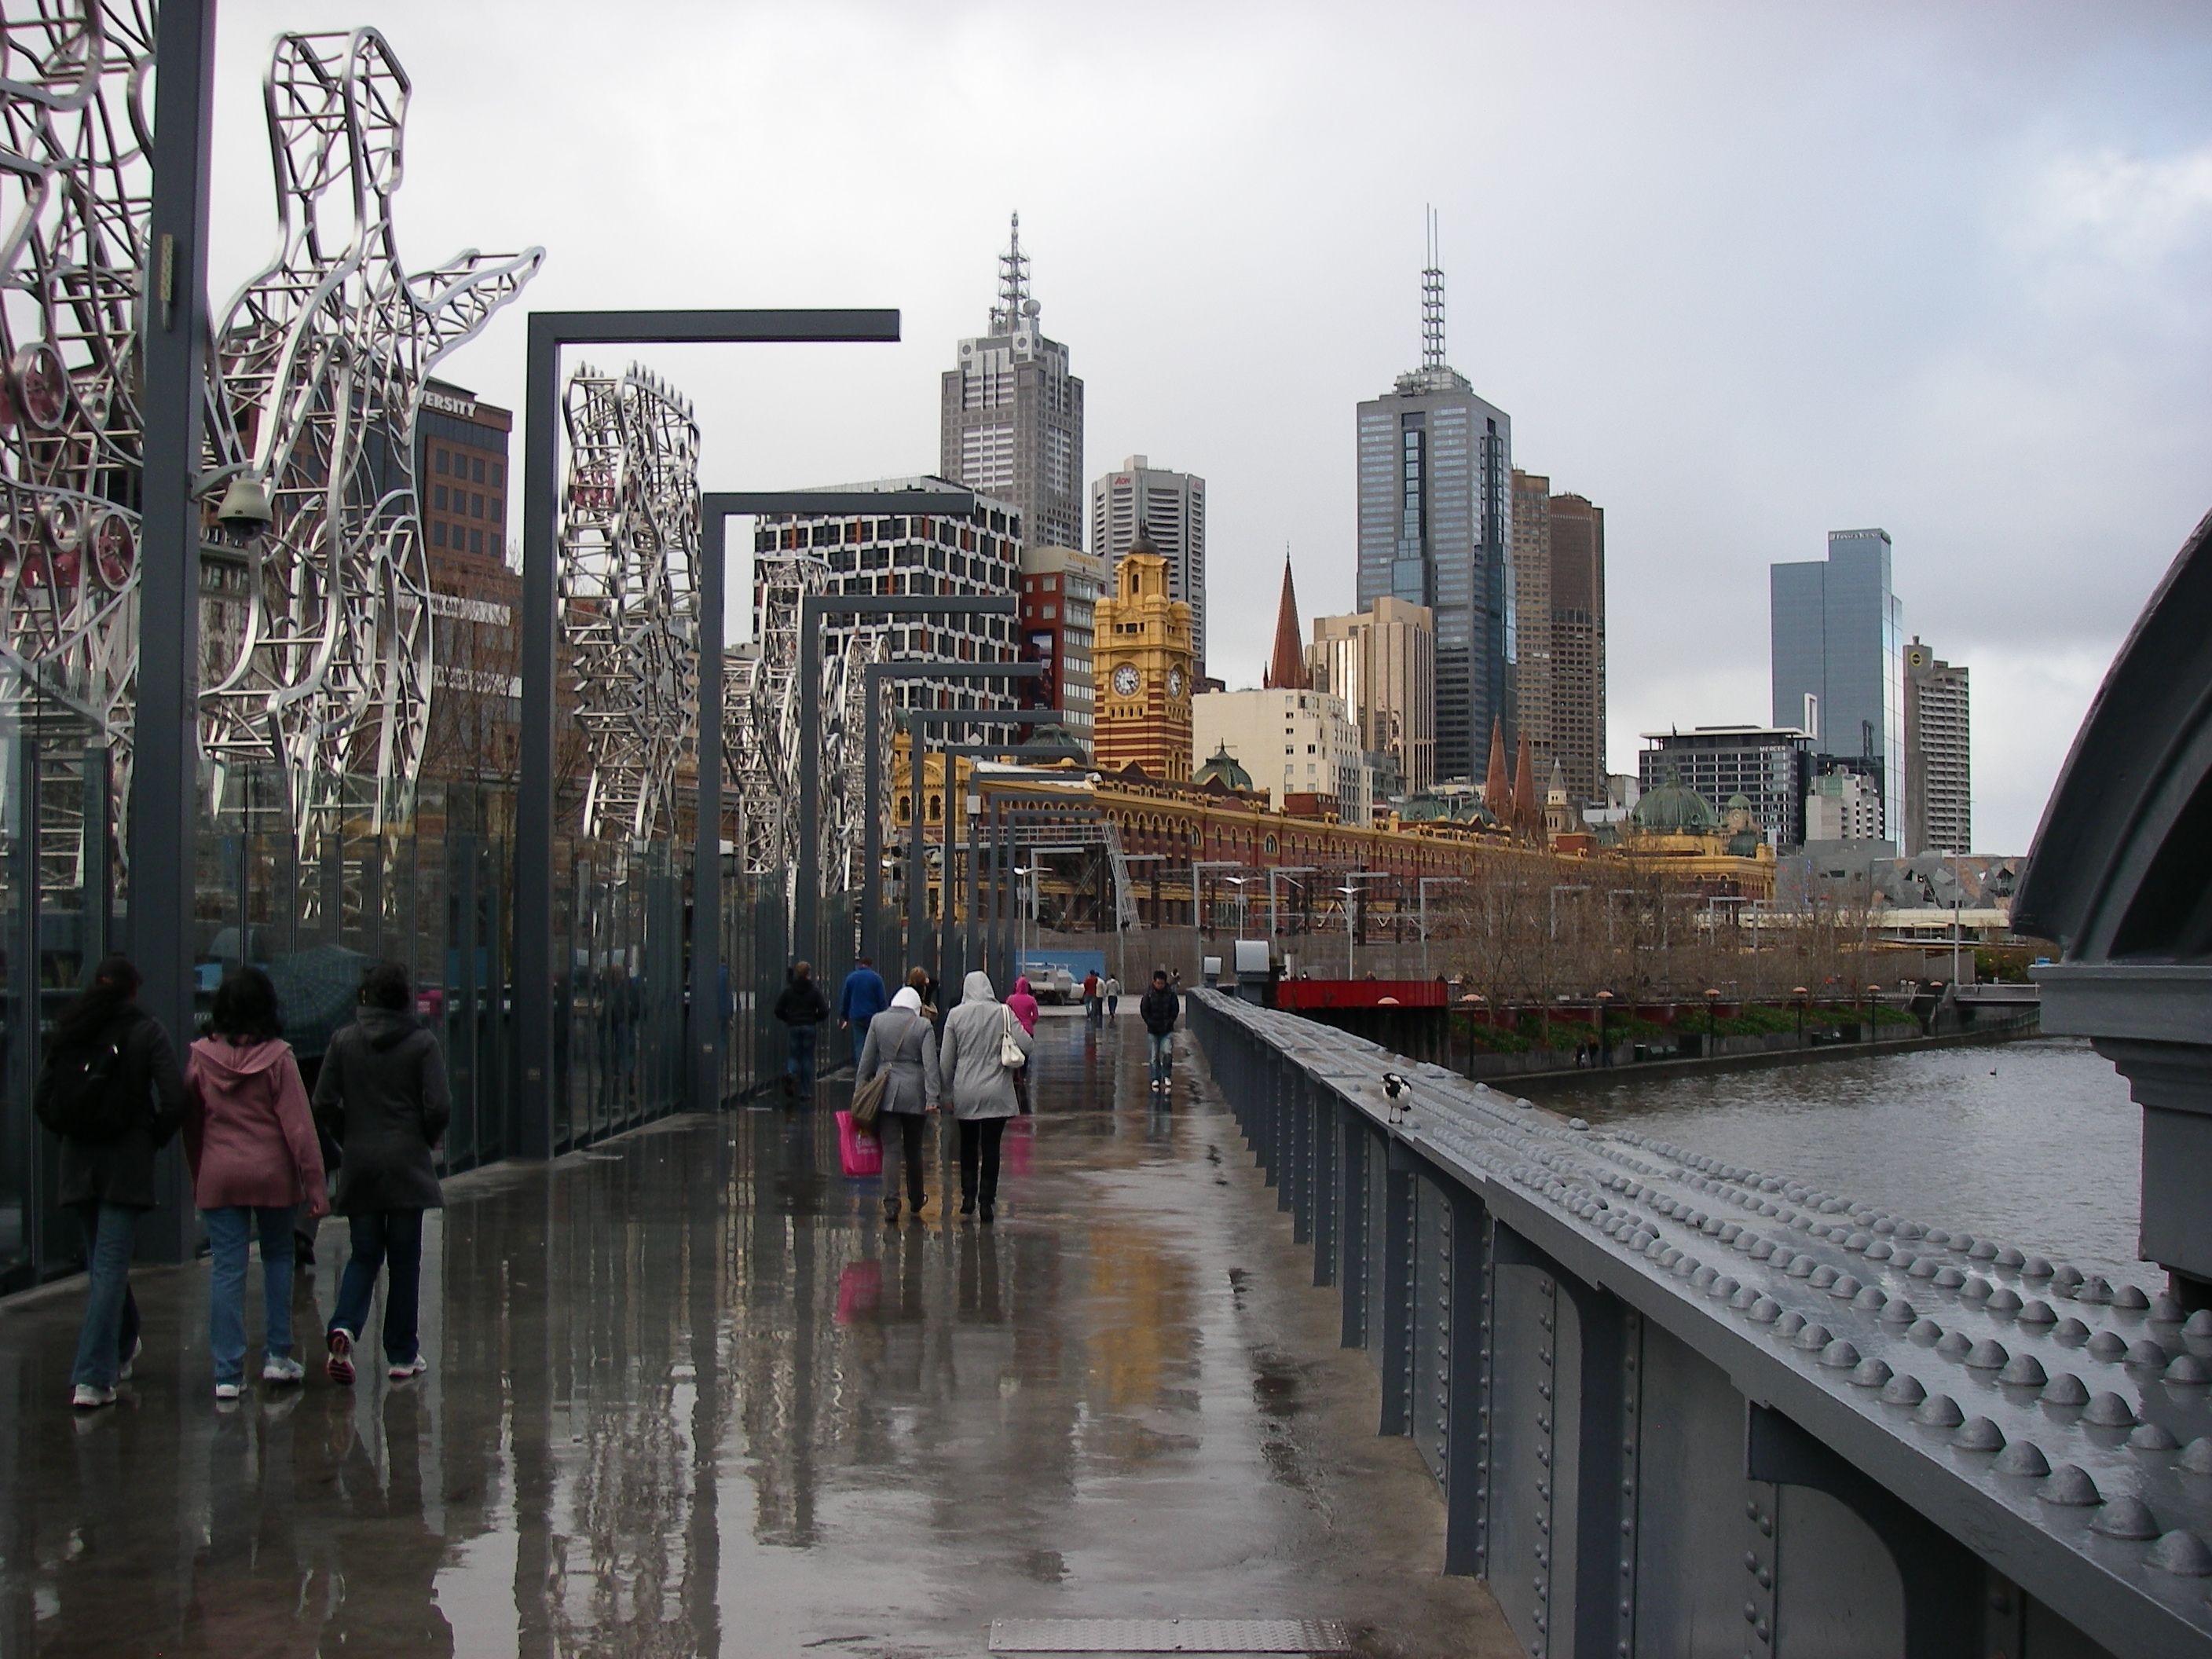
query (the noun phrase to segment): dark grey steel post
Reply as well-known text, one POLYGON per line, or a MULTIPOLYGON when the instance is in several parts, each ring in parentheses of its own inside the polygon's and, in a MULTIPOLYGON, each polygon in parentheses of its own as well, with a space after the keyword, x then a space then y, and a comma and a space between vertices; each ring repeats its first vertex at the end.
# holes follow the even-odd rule
POLYGON ((516 1061, 506 1144, 516 1156, 545 1158, 552 1150, 554 835, 557 634, 558 386, 561 350, 569 344, 896 342, 900 320, 895 310, 672 310, 531 313, 527 340, 523 501, 524 571, 520 623, 523 686, 514 866, 514 1014, 516 1061))
MULTIPOLYGON (((24 1108, 17 1136, 6 1163, 18 1160, 26 1201, 40 1164, 40 1133, 30 1121, 27 1108, 33 1099, 40 1064, 41 961, 40 883, 40 757, 34 729, 19 731, 9 747, 13 763, 12 790, 15 816, 9 873, 16 905, 9 977, 10 1043, 8 1059, 8 1082, 15 1099, 24 1108)), ((32 1284, 45 1277, 46 1228, 33 1225, 25 1229, 32 1259, 32 1284)), ((24 1214, 37 1213, 27 1200, 24 1214)))
MULTIPOLYGON (((865 689, 864 784, 865 842, 863 887, 864 923, 863 949, 881 957, 884 942, 877 933, 875 919, 881 909, 881 822, 882 753, 880 710, 882 684, 891 681, 917 679, 986 680, 1042 678, 1046 670, 1041 663, 976 664, 900 659, 868 665, 864 671, 865 689)), ((919 823, 920 775, 910 751, 910 805, 919 823)), ((943 714, 1002 714, 1011 711, 920 711, 926 715, 943 714)), ((1040 718, 1061 718, 1061 711, 1037 711, 1040 718)))
POLYGON ((948 501, 972 508, 973 493, 939 491, 770 491, 704 493, 701 497, 702 568, 699 603, 698 793, 695 835, 690 996, 695 1108, 704 1110, 720 1107, 721 1053, 722 916, 720 863, 725 670, 724 643, 727 552, 726 520, 733 515, 787 513, 905 513, 942 510, 948 501))
POLYGON ((835 615, 873 617, 936 613, 973 615, 1018 615, 1018 599, 1012 596, 957 599, 933 595, 875 596, 811 594, 801 599, 799 632, 800 741, 802 747, 799 801, 800 834, 794 898, 792 955, 810 959, 818 948, 819 872, 820 633, 825 617, 835 615))
MULTIPOLYGON (((203 462, 208 323, 205 276, 216 11, 214 0, 164 0, 156 23, 152 193, 142 356, 144 380, 139 649, 131 823, 131 946, 144 980, 139 1003, 166 1028, 180 1052, 193 1035, 192 928, 198 817, 198 510, 195 486, 203 462)), ((138 1231, 140 1249, 153 1260, 187 1260, 195 1230, 179 1149, 173 1144, 161 1161, 158 1213, 138 1231)))
POLYGON ((81 984, 88 985, 97 964, 112 948, 114 895, 112 750, 104 743, 86 747, 82 751, 82 810, 80 857, 83 878, 81 984))

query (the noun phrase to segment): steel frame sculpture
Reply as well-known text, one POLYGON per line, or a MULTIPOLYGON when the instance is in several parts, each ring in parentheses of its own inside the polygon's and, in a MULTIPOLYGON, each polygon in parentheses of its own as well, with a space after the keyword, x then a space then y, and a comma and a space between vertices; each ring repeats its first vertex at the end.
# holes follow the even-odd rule
POLYGON ((231 474, 266 486, 270 521, 237 562, 246 602, 242 630, 222 641, 229 659, 203 695, 204 736, 218 775, 240 763, 276 763, 287 780, 293 830, 303 846, 349 810, 365 811, 373 832, 409 815, 428 726, 433 636, 428 574, 414 476, 415 426, 422 386, 434 365, 512 300, 543 262, 542 248, 507 256, 467 250, 428 271, 409 274, 399 258, 390 210, 400 179, 410 81, 381 33, 362 27, 344 34, 286 34, 276 42, 264 89, 281 229, 276 257, 232 299, 216 331, 220 367, 209 429, 216 462, 210 482, 231 474), (371 799, 348 802, 346 779, 367 780, 371 799))
MULTIPOLYGON (((408 811, 428 725, 432 635, 413 474, 414 428, 421 385, 438 359, 471 335, 536 272, 544 252, 490 256, 471 250, 427 272, 409 274, 399 259, 391 221, 410 83, 381 33, 282 36, 264 84, 281 228, 276 256, 225 307, 211 353, 207 495, 242 481, 265 492, 258 533, 204 532, 210 673, 200 710, 218 805, 239 767, 274 763, 285 777, 291 828, 301 844, 335 823, 348 775, 373 780, 367 811, 376 830, 408 811)), ((118 797, 127 799, 137 636, 136 610, 142 435, 137 362, 146 306, 176 302, 149 241, 154 8, 142 0, 50 1, 0 21, 0 663, 13 672, 4 696, 25 720, 56 716, 115 749, 118 797)))
POLYGON ((578 715, 592 764, 582 814, 584 834, 621 843, 675 835, 678 816, 677 775, 680 761, 696 738, 701 520, 697 475, 700 433, 688 400, 635 364, 618 378, 580 366, 570 376, 563 410, 570 454, 559 550, 561 616, 579 698, 578 715))

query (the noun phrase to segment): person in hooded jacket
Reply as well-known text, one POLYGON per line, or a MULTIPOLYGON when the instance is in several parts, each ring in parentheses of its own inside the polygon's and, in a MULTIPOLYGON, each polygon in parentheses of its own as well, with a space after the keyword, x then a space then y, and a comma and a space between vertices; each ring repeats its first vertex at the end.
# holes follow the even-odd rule
POLYGON ((317 1116, 343 1152, 336 1210, 349 1221, 350 1250, 335 1308, 326 1329, 326 1374, 342 1386, 355 1381, 354 1349, 359 1345, 380 1273, 389 1266, 381 1341, 391 1380, 402 1381, 427 1370, 417 1329, 423 1215, 443 1202, 433 1156, 451 1117, 448 1087, 438 1041, 414 1014, 412 988, 404 967, 386 961, 372 967, 364 978, 356 1021, 335 1033, 319 1078, 314 1102, 317 1116))
POLYGON ((119 1052, 133 1091, 148 1109, 121 1136, 97 1141, 61 1136, 56 1203, 76 1210, 86 1241, 87 1300, 72 1375, 73 1406, 90 1409, 113 1403, 118 1382, 128 1379, 139 1346, 139 1315, 129 1283, 129 1271, 138 1217, 156 1206, 155 1158, 181 1121, 185 1096, 184 1075, 162 1025, 135 1005, 142 975, 127 957, 112 954, 95 965, 91 981, 56 1020, 38 1087, 42 1093, 54 1086, 57 1061, 112 1042, 119 1052))
POLYGON ((994 1222, 1002 1137, 1006 1121, 1018 1113, 1012 1069, 1001 1063, 1002 1046, 1010 1039, 1026 1058, 1033 1040, 996 995, 988 974, 977 969, 965 975, 960 1004, 945 1015, 939 1048, 941 1095, 950 1095, 957 1121, 962 1216, 979 1212, 983 1224, 994 1222))
POLYGON ((895 995, 889 1008, 872 1019, 856 1072, 856 1085, 887 1070, 889 1076, 876 1124, 884 1154, 883 1199, 886 1225, 896 1225, 901 1210, 899 1172, 902 1164, 908 1204, 919 1219, 926 1201, 924 1182, 927 1116, 939 1108, 939 1048, 936 1031, 924 1013, 920 992, 904 986, 895 995))
MULTIPOLYGON (((1031 989, 1030 981, 1024 975, 1017 977, 1012 993, 1006 999, 1006 1005, 1020 1024, 1025 1035, 1034 1036, 1041 1007, 1031 989)), ((1020 1114, 1029 1115, 1034 1109, 1029 1068, 1024 1066, 1013 1073, 1020 1114)))
POLYGON ((327 1208, 324 1165, 304 1086, 290 1047, 283 1039, 278 998, 265 972, 243 965, 226 973, 214 997, 209 1036, 191 1046, 185 1077, 185 1147, 210 1248, 210 1344, 217 1400, 236 1400, 241 1393, 246 1347, 244 1297, 249 1243, 257 1233, 261 1245, 264 1291, 264 1382, 298 1383, 305 1368, 292 1354, 291 1290, 295 1263, 293 1209, 302 1203, 311 1221, 327 1208))
POLYGON ((811 963, 804 960, 794 963, 788 971, 787 981, 773 1008, 773 1017, 786 1026, 788 1042, 785 1085, 787 1092, 811 1097, 815 1085, 816 1061, 819 1026, 830 1018, 830 1004, 812 976, 811 963))

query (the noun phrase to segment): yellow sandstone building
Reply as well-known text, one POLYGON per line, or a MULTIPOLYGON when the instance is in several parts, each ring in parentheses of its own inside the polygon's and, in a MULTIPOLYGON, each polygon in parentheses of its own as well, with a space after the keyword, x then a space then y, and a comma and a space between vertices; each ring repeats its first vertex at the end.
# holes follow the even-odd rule
POLYGON ((1192 705, 1195 664, 1189 605, 1168 597, 1169 566, 1140 523, 1135 541, 1115 566, 1116 592, 1096 605, 1093 658, 1096 692, 1093 738, 1097 766, 1110 775, 1134 763, 1149 777, 1171 783, 1188 783, 1193 769, 1192 705))

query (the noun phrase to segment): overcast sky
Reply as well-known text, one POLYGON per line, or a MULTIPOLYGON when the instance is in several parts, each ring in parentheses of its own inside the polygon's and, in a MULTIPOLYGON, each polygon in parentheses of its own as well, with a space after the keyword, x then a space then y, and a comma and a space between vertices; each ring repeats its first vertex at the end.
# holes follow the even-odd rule
POLYGON ((1977 848, 2025 851, 2065 750, 2119 638, 2211 496, 2212 10, 2174 5, 1578 4, 1097 5, 416 3, 416 0, 240 0, 222 12, 214 288, 219 299, 264 256, 272 233, 257 83, 276 30, 378 26, 415 83, 398 231, 410 264, 429 265, 463 246, 550 250, 538 283, 443 372, 500 403, 520 399, 523 306, 874 305, 903 311, 899 346, 705 348, 648 360, 697 400, 709 488, 777 488, 933 470, 939 374, 985 321, 1010 209, 1019 209, 1043 322, 1088 386, 1087 476, 1137 451, 1209 480, 1212 667, 1234 684, 1257 683, 1286 542, 1306 615, 1352 606, 1355 405, 1417 362, 1424 204, 1441 210, 1451 362, 1514 418, 1515 460, 1607 511, 1612 768, 1632 771, 1641 730, 1768 717, 1767 564, 1821 556, 1830 528, 1887 527, 1908 629, 1973 671, 1977 848))

